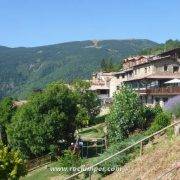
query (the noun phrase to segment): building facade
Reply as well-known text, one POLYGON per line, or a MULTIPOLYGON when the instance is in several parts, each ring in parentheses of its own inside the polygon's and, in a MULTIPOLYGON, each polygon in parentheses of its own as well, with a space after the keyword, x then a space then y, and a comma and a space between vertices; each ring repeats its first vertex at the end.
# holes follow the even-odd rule
POLYGON ((91 89, 97 92, 102 100, 106 95, 106 98, 112 98, 114 93, 120 88, 123 84, 128 85, 138 92, 143 103, 150 105, 154 105, 158 103, 163 106, 164 102, 165 102, 170 98, 177 95, 180 95, 180 83, 167 84, 167 81, 174 79, 180 79, 180 48, 178 48, 173 50, 162 53, 158 55, 150 56, 141 56, 131 57, 123 60, 123 68, 120 72, 104 73, 103 72, 95 74, 93 76, 91 83, 92 84, 91 89), (96 81, 96 86, 95 84, 96 81))

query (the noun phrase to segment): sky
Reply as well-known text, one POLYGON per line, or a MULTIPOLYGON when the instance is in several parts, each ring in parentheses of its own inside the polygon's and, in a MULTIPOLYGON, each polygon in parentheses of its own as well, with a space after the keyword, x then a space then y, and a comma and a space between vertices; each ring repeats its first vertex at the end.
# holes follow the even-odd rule
POLYGON ((52 44, 73 41, 90 40, 95 39, 99 40, 106 39, 149 39, 157 42, 162 43, 169 39, 180 39, 180 0, 0 0, 0 45, 12 47, 18 47, 22 46, 31 47, 52 44))

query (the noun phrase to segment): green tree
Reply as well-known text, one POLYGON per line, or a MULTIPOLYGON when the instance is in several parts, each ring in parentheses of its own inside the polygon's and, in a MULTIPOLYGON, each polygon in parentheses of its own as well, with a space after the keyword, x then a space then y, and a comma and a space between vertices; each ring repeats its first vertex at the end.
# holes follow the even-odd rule
POLYGON ((112 58, 108 59, 102 59, 101 64, 101 70, 104 72, 111 72, 115 70, 115 66, 112 61, 112 58))
POLYGON ((2 139, 3 144, 6 144, 6 146, 8 142, 7 138, 7 134, 6 129, 7 131, 7 126, 10 124, 11 120, 16 108, 13 105, 13 99, 9 97, 7 97, 3 99, 0 103, 0 131, 2 139))
POLYGON ((107 69, 107 61, 103 58, 101 62, 101 69, 102 71, 106 71, 107 69))
POLYGON ((143 124, 142 109, 143 108, 138 96, 134 91, 129 88, 125 86, 123 86, 120 90, 114 97, 114 101, 109 115, 106 120, 107 122, 108 127, 109 137, 111 141, 118 141, 128 137, 128 135, 136 129, 141 127, 141 124, 143 124))
POLYGON ((0 179, 5 180, 12 179, 16 180, 23 176, 27 175, 26 162, 22 159, 21 154, 19 151, 12 150, 8 147, 6 146, 0 145, 0 179))
POLYGON ((79 107, 81 107, 81 114, 86 115, 84 114, 88 115, 88 117, 86 116, 90 123, 92 122, 99 113, 100 111, 100 100, 98 98, 97 94, 89 90, 90 86, 90 83, 86 81, 82 80, 75 80, 72 85, 73 87, 74 92, 77 94, 79 107), (83 110, 83 114, 82 112, 83 110))
POLYGON ((28 103, 19 109, 13 118, 12 124, 8 129, 8 136, 12 147, 17 148, 25 155, 29 157, 39 156, 50 152, 50 150, 55 149, 59 146, 59 142, 65 141, 65 145, 69 145, 74 139, 74 133, 77 127, 80 127, 84 122, 82 118, 81 122, 77 116, 79 112, 78 102, 78 98, 77 94, 73 91, 66 85, 62 83, 51 83, 43 92, 34 94, 28 99, 28 103))
POLYGON ((108 59, 102 59, 101 64, 101 70, 104 72, 108 72, 106 73, 110 72, 119 71, 121 68, 122 70, 122 62, 120 62, 117 64, 118 63, 113 63, 113 62, 112 58, 108 59))
POLYGON ((114 65, 111 57, 108 62, 108 71, 110 72, 114 70, 114 65))

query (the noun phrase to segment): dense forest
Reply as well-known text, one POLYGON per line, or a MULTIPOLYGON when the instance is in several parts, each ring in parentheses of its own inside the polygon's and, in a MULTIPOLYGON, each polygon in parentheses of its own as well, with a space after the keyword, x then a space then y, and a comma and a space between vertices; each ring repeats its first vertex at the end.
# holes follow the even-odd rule
POLYGON ((25 98, 26 94, 37 88, 44 88, 46 84, 47 84, 53 81, 57 81, 62 80, 66 82, 71 82, 73 79, 80 78, 84 79, 89 78, 92 73, 98 70, 101 66, 101 62, 103 58, 107 59, 111 59, 113 63, 119 64, 120 60, 130 55, 136 55, 145 48, 150 48, 155 47, 157 43, 147 40, 139 40, 134 39, 132 40, 110 40, 96 41, 98 40, 90 41, 80 41, 63 43, 59 44, 28 48, 22 47, 16 48, 12 48, 0 46, 0 98, 8 95, 13 96, 19 98, 25 98))
POLYGON ((144 55, 149 55, 158 54, 166 51, 171 50, 175 48, 180 48, 180 41, 178 40, 170 40, 172 39, 168 40, 164 43, 158 45, 154 47, 145 49, 140 53, 144 55))

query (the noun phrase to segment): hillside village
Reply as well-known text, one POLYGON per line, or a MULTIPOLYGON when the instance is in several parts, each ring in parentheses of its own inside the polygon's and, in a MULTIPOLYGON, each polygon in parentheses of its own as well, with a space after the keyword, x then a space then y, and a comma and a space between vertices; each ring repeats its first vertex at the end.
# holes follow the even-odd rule
POLYGON ((165 0, 137 1, 128 0, 124 1, 114 0, 58 0, 50 1, 38 0, 25 1, 16 0, 12 1, 0 1, 0 141, 0 180, 149 180, 180 180, 180 34, 179 12, 180 0, 163 1, 165 0))
POLYGON ((97 92, 99 96, 103 103, 109 102, 113 99, 113 94, 117 91, 124 85, 128 85, 129 86, 139 93, 142 102, 147 105, 155 105, 159 103, 163 108, 165 102, 170 98, 177 95, 180 95, 180 47, 169 51, 167 51, 157 55, 143 56, 135 56, 127 58, 123 60, 123 67, 121 71, 117 72, 112 72, 108 73, 104 72, 100 72, 93 74, 91 82, 91 90, 97 92))

